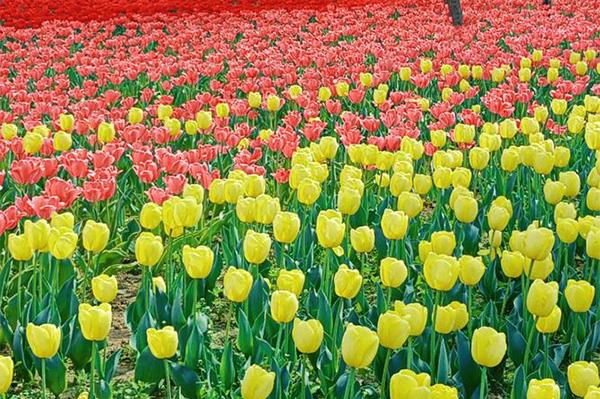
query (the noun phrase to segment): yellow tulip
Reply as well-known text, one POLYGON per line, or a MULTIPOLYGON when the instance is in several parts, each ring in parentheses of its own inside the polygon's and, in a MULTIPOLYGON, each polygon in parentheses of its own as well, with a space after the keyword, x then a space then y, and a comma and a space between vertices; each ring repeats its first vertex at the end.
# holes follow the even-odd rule
POLYGON ((589 231, 586 238, 586 252, 589 257, 597 260, 600 259, 600 227, 592 227, 589 231))
POLYGON ((281 100, 278 96, 274 95, 269 95, 267 98, 267 109, 272 112, 274 112, 278 111, 281 106, 281 100))
POLYGON ((446 306, 436 306, 435 331, 441 334, 448 334, 459 330, 465 327, 469 319, 469 315, 465 304, 463 304, 455 301, 446 306))
POLYGON ((499 333, 491 327, 482 327, 475 330, 471 342, 471 353, 474 361, 479 365, 490 368, 496 367, 502 360, 507 350, 507 345, 505 333, 499 333))
POLYGON ((206 246, 199 246, 194 248, 186 244, 182 250, 182 258, 185 269, 188 275, 193 279, 204 279, 210 274, 214 261, 214 254, 212 249, 206 246))
POLYGON ((223 282, 223 291, 228 300, 239 303, 244 302, 248 296, 253 284, 253 277, 248 271, 241 269, 237 269, 231 266, 230 266, 225 274, 223 282))
POLYGON ((270 306, 271 316, 276 323, 289 323, 295 318, 299 305, 297 297, 295 294, 289 291, 279 290, 272 292, 270 306))
POLYGON ((288 92, 290 96, 292 99, 296 99, 302 95, 303 89, 298 85, 293 85, 289 88, 288 92))
POLYGON ((278 276, 277 281, 277 287, 279 290, 283 290, 291 292, 298 297, 302 294, 305 281, 305 276, 303 272, 299 269, 289 270, 281 269, 278 276))
POLYGON ((147 229, 154 229, 159 226, 162 220, 162 207, 152 202, 144 204, 140 213, 140 222, 141 226, 147 229))
POLYGON ((539 317, 536 322, 536 328, 540 333, 547 334, 555 333, 559 328, 562 315, 561 309, 557 306, 555 306, 552 311, 548 316, 544 317, 539 317))
POLYGON ((29 323, 26 328, 26 335, 27 341, 34 355, 40 359, 48 359, 54 357, 58 351, 61 341, 61 332, 60 328, 52 324, 48 324, 36 325, 32 323, 29 323))
POLYGON ((102 251, 107 246, 109 238, 110 232, 108 226, 104 223, 98 223, 92 220, 88 220, 82 230, 82 239, 84 248, 88 251, 95 253, 102 251))
POLYGON ((115 126, 111 123, 105 122, 101 122, 97 129, 97 133, 98 141, 103 144, 109 143, 114 141, 116 135, 115 126))
POLYGON ((528 387, 527 394, 527 399, 560 399, 561 394, 559 387, 553 379, 548 378, 540 380, 534 379, 530 380, 528 387))
POLYGON ((142 122, 144 117, 144 111, 141 109, 136 107, 132 107, 128 112, 128 120, 130 124, 138 124, 142 122))
POLYGON ((561 218, 556 221, 556 231, 560 241, 569 244, 574 242, 577 238, 579 234, 579 225, 577 221, 573 219, 567 218, 561 218))
POLYGON ((558 181, 556 182, 550 180, 546 180, 543 190, 545 199, 549 204, 554 205, 558 204, 563 198, 566 192, 566 186, 562 183, 558 181))
POLYGON ((324 334, 323 326, 319 320, 313 319, 305 321, 296 318, 294 321, 292 331, 292 338, 299 352, 307 354, 314 353, 319 350, 323 340, 324 334))
POLYGON ((567 374, 569 386, 572 393, 579 397, 583 397, 588 391, 589 387, 598 387, 600 384, 600 380, 598 368, 594 362, 578 361, 569 365, 567 369, 567 374))
POLYGON ((225 103, 218 103, 215 108, 215 111, 218 117, 224 119, 222 118, 226 118, 229 116, 230 110, 229 104, 225 103))
POLYGON ((167 359, 172 358, 176 354, 178 347, 178 335, 172 326, 166 326, 161 329, 150 328, 146 330, 146 333, 148 345, 153 356, 158 359, 167 359))
POLYGON ((9 253, 14 260, 21 261, 26 261, 30 260, 33 256, 34 251, 33 251, 25 234, 18 235, 11 233, 8 237, 8 241, 7 245, 9 253))
POLYGON ((568 105, 567 101, 563 99, 560 99, 556 98, 551 101, 551 106, 552 112, 556 115, 562 115, 566 112, 568 105))
POLYGON ((468 255, 464 255, 459 258, 459 267, 460 265, 459 275, 461 282, 466 285, 471 286, 478 284, 480 280, 483 276, 485 272, 485 265, 484 265, 481 257, 473 257, 468 255))
POLYGON ((243 379, 241 383, 241 394, 243 399, 267 399, 273 390, 275 379, 275 372, 268 372, 259 366, 257 365, 251 365, 246 371, 243 379))
POLYGON ((576 280, 569 279, 564 293, 570 308, 573 312, 582 313, 589 311, 593 302, 595 295, 595 287, 585 280, 576 281, 576 280))
POLYGON ((135 253, 137 262, 141 265, 150 267, 156 265, 160 259, 163 253, 163 246, 161 237, 148 232, 142 232, 135 241, 135 253))
POLYGON ((26 237, 30 247, 35 250, 46 252, 48 251, 48 242, 50 234, 51 228, 50 224, 44 219, 40 219, 39 221, 33 222, 27 219, 24 224, 24 236, 26 237))
POLYGON ((366 368, 371 364, 377 352, 379 345, 379 339, 376 333, 364 326, 359 326, 349 323, 343 335, 341 351, 344 362, 349 366, 357 369, 366 368))
POLYGON ((256 92, 249 92, 248 95, 248 104, 250 108, 259 108, 261 105, 262 101, 262 97, 260 93, 256 92))
POLYGON ((111 306, 107 303, 102 303, 97 306, 92 306, 89 304, 84 303, 79 305, 78 319, 81 329, 83 337, 89 341, 98 341, 98 342, 106 340, 110 331, 112 320, 112 315, 111 306))
POLYGON ((69 229, 64 227, 62 228, 51 228, 48 238, 48 247, 52 256, 60 260, 66 259, 72 256, 77 246, 78 237, 76 233, 69 229))
POLYGON ((454 206, 454 210, 457 220, 463 223, 472 223, 477 216, 478 212, 478 205, 477 201, 473 198, 469 196, 464 195, 457 198, 454 206))
POLYGON ((431 399, 458 399, 459 397, 457 388, 441 384, 436 384, 430 387, 431 395, 431 399))
POLYGON ((410 324, 398 314, 392 311, 387 311, 379 316, 377 327, 377 333, 380 345, 387 349, 396 350, 403 346, 409 336, 410 328, 410 324))
POLYGON ((355 229, 351 229, 350 234, 350 239, 352 247, 356 252, 362 253, 369 252, 373 250, 375 242, 375 237, 374 230, 366 226, 361 226, 355 229))
POLYGON ((100 275, 95 277, 91 280, 92 292, 96 300, 101 303, 110 303, 115 299, 118 292, 118 284, 117 280, 115 276, 109 276, 105 274, 100 275))
POLYGON ((344 215, 352 215, 356 213, 360 207, 361 203, 361 195, 359 191, 351 187, 346 186, 342 186, 338 192, 337 201, 337 207, 340 212, 344 215))
POLYGON ((316 226, 317 237, 320 245, 325 248, 335 248, 340 246, 345 234, 345 225, 342 221, 342 214, 334 210, 327 210, 325 211, 321 211, 317 217, 316 226))
POLYGON ((586 195, 586 206, 589 210, 594 211, 599 211, 600 209, 600 188, 592 187, 588 190, 588 191, 586 195))
POLYGON ((444 231, 438 231, 431 234, 431 247, 432 251, 438 254, 452 255, 453 252, 456 246, 456 239, 454 234, 451 230, 450 232, 444 231))
POLYGON ((56 151, 64 152, 69 150, 72 146, 72 139, 71 134, 61 130, 54 134, 53 139, 53 146, 56 151))
POLYGON ((405 214, 411 218, 413 218, 420 214, 423 209, 423 201, 418 194, 406 191, 401 193, 398 197, 397 207, 399 211, 403 211, 405 214))
POLYGON ((553 232, 546 228, 534 228, 526 230, 524 238, 524 244, 522 252, 526 257, 537 260, 543 260, 549 255, 554 245, 555 239, 553 232))
POLYGON ((272 241, 268 234, 264 233, 258 233, 253 230, 249 229, 246 233, 244 238, 243 245, 244 257, 249 263, 260 264, 264 262, 268 256, 271 248, 272 241))
POLYGON ((600 399, 600 387, 593 386, 589 386, 589 387, 585 396, 584 395, 584 399, 600 399))
POLYGON ((413 337, 420 336, 423 332, 427 324, 428 316, 428 311, 426 307, 420 304, 416 303, 405 304, 403 301, 395 301, 394 306, 394 312, 398 313, 403 318, 408 321, 410 328, 409 334, 413 337))
POLYGON ((566 188, 565 195, 572 198, 578 196, 580 189, 580 184, 581 186, 579 175, 574 171, 563 172, 559 173, 559 181, 564 184, 566 188))
POLYGON ((548 255, 545 259, 541 260, 536 260, 526 259, 524 266, 524 271, 527 276, 532 280, 538 279, 545 280, 550 275, 554 268, 554 263, 552 255, 548 255))
POLYGON ((404 212, 400 211, 394 211, 390 209, 385 209, 381 221, 381 227, 384 235, 387 239, 394 240, 398 240, 403 239, 406 233, 408 226, 408 216, 404 212))
POLYGON ((501 263, 501 267, 503 272, 507 277, 512 278, 517 278, 521 276, 524 270, 525 264, 525 258, 520 252, 516 251, 512 252, 506 250, 502 252, 501 263))
POLYGON ((431 399, 431 379, 429 375, 425 373, 416 374, 413 370, 403 369, 391 377, 390 382, 390 393, 391 399, 431 399))
POLYGON ((546 283, 538 278, 532 284, 527 294, 526 305, 529 312, 538 317, 545 317, 550 315, 554 308, 558 300, 558 284, 555 282, 546 283))
POLYGON ((36 153, 40 150, 42 146, 44 141, 44 137, 39 134, 31 132, 27 132, 23 138, 22 142, 25 153, 30 155, 36 153))
POLYGON ((381 282, 384 287, 396 288, 403 284, 406 279, 408 275, 408 271, 404 261, 400 260, 390 257, 386 257, 381 260, 380 265, 380 276, 381 282))
POLYGON ((432 253, 427 258, 424 264, 423 272, 426 282, 432 289, 440 291, 448 291, 452 289, 457 281, 460 267, 458 261, 454 257, 432 253))
MULTIPOLYGON (((237 179, 228 178, 224 181, 223 186, 223 196, 225 201, 230 204, 236 204, 239 199, 243 196, 244 190, 244 182, 237 179)), ((209 200, 210 198, 210 190, 209 192, 209 200)))
POLYGON ((18 128, 15 124, 3 123, 0 128, 0 131, 2 136, 5 140, 9 141, 16 137, 18 134, 18 128))
POLYGON ((350 299, 354 298, 358 293, 362 285, 363 278, 358 270, 354 269, 350 269, 346 264, 341 264, 334 276, 334 287, 336 295, 341 298, 350 299))
POLYGON ((297 196, 299 202, 305 205, 311 205, 315 203, 319 199, 322 190, 320 184, 316 181, 310 178, 306 178, 301 181, 298 186, 297 196))
POLYGON ((297 214, 292 212, 278 212, 275 216, 273 220, 273 231, 275 240, 281 243, 289 244, 293 242, 297 238, 300 228, 300 220, 297 214))
POLYGON ((5 395, 9 389, 13 379, 14 371, 14 365, 13 361, 10 357, 6 356, 0 356, 0 395, 5 395))
POLYGON ((244 223, 252 223, 255 221, 256 211, 256 199, 252 197, 245 198, 241 198, 237 201, 236 206, 236 215, 239 220, 244 223))

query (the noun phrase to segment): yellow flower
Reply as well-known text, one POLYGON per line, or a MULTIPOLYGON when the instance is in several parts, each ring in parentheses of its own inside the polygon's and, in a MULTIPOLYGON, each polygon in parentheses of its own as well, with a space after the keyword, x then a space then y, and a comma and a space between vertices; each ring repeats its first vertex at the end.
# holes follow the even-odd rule
POLYGON ((422 174, 416 174, 413 179, 413 188, 416 193, 422 196, 426 195, 431 190, 432 186, 432 180, 431 176, 422 174))
POLYGON ((589 311, 595 296, 595 287, 585 280, 576 281, 576 280, 569 279, 564 292, 568 305, 573 312, 582 313, 589 311))
POLYGON ((201 130, 207 130, 212 124, 212 114, 208 111, 200 111, 196 114, 195 119, 198 126, 201 130))
POLYGON ((324 211, 321 211, 317 217, 316 226, 317 237, 320 245, 325 248, 336 248, 341 244, 345 234, 345 225, 342 221, 341 213, 334 210, 328 210, 324 211))
POLYGON ((377 352, 379 345, 379 339, 376 333, 364 326, 359 326, 349 323, 344 333, 342 340, 342 346, 341 351, 344 362, 349 366, 357 369, 366 368, 371 364, 377 352))
POLYGON ((485 265, 484 265, 481 257, 474 257, 467 255, 463 255, 459 260, 459 267, 460 265, 459 275, 461 282, 466 285, 471 286, 478 284, 478 283, 483 276, 485 272, 485 265))
POLYGON ((374 247, 375 241, 375 237, 374 230, 366 226, 361 226, 355 229, 351 229, 350 233, 350 237, 352 248, 356 251, 360 253, 370 252, 374 247))
POLYGON ((141 123, 144 117, 144 111, 141 109, 136 107, 132 107, 128 112, 128 120, 130 124, 137 124, 141 123))
POLYGON ((348 95, 350 88, 348 83, 344 81, 338 81, 335 85, 335 89, 337 96, 341 97, 345 97, 348 95))
POLYGON ((536 316, 541 317, 549 316, 553 310, 558 300, 558 284, 555 282, 546 283, 539 279, 537 279, 532 284, 527 294, 526 305, 529 312, 536 316))
POLYGON ((65 212, 60 214, 54 211, 51 216, 51 221, 50 223, 51 227, 60 228, 60 227, 67 228, 73 231, 74 225, 74 215, 69 212, 65 212))
POLYGON ((244 223, 251 223, 255 221, 256 211, 256 199, 252 197, 245 198, 241 198, 237 201, 236 206, 236 215, 239 220, 244 223))
POLYGON ((241 383, 241 394, 243 399, 267 399, 273 390, 275 379, 275 372, 268 372, 259 366, 257 365, 251 365, 246 371, 243 379, 241 383))
POLYGON ((281 290, 277 290, 272 293, 270 305, 271 312, 271 316, 276 323, 289 323, 295 318, 299 305, 297 297, 295 294, 289 291, 281 290))
POLYGON ((484 148, 480 147, 473 147, 469 152, 469 163, 471 167, 475 170, 482 170, 487 167, 490 159, 490 154, 488 150, 484 148))
POLYGON ((559 181, 555 182, 549 179, 545 182, 543 190, 545 199, 549 204, 554 205, 558 204, 563 198, 566 192, 566 186, 559 181))
POLYGON ((380 265, 380 277, 382 285, 386 287, 396 288, 403 284, 406 279, 408 275, 408 271, 404 261, 400 260, 390 257, 386 257, 381 260, 380 265))
POLYGON ((432 289, 440 291, 448 291, 452 289, 457 281, 460 267, 458 261, 453 257, 447 255, 432 253, 427 258, 424 264, 423 272, 426 282, 432 289))
POLYGON ((336 295, 342 298, 351 299, 357 295, 362 285, 363 278, 358 270, 354 269, 350 269, 346 264, 341 264, 334 276, 334 286, 336 295))
POLYGON ((572 393, 579 397, 583 397, 587 392, 589 387, 597 387, 600 383, 598 368, 594 362, 578 361, 568 365, 567 373, 569 386, 572 393))
POLYGON ((53 146, 56 151, 62 151, 60 152, 68 151, 72 146, 72 139, 71 134, 61 130, 55 133, 53 139, 53 146))
POLYGON ((563 183, 566 186, 565 195, 572 198, 578 196, 580 189, 580 184, 581 186, 579 175, 574 171, 563 172, 559 173, 559 181, 563 183))
POLYGON ((392 311, 387 311, 379 316, 377 327, 377 333, 381 346, 388 349, 396 350, 403 346, 409 336, 410 328, 410 324, 398 314, 392 311))
POLYGON ((27 219, 24 224, 24 236, 26 237, 30 247, 34 250, 38 250, 44 252, 48 252, 48 242, 50 234, 51 228, 50 224, 44 219, 40 219, 39 221, 33 222, 27 219))
POLYGON ((425 373, 416 374, 413 370, 404 369, 393 375, 390 380, 390 393, 391 399, 427 399, 431 398, 431 390, 430 386, 431 382, 431 377, 425 373))
POLYGON ((471 353, 474 361, 479 365, 490 368, 497 366, 502 361, 507 349, 506 337, 504 333, 499 333, 491 327, 481 327, 474 331, 471 344, 471 353))
POLYGON ((385 209, 381 221, 381 227, 384 235, 387 239, 394 240, 398 240, 403 239, 406 233, 408 226, 408 216, 404 212, 400 211, 394 211, 390 209, 385 209))
POLYGON ((229 104, 225 103, 218 103, 215 108, 216 113, 219 118, 227 118, 229 115, 230 109, 229 104))
POLYGON ((341 186, 337 198, 337 207, 340 212, 345 215, 352 215, 356 213, 360 207, 361 203, 361 193, 357 190, 351 187, 347 186, 341 186))
POLYGON ((304 274, 300 269, 289 270, 281 269, 278 276, 277 281, 277 286, 279 290, 283 290, 288 291, 294 293, 298 298, 301 294, 304 286, 305 278, 304 274))
POLYGON ((539 317, 536 322, 536 328, 540 333, 547 334, 554 333, 559 329, 562 313, 561 309, 557 306, 555 306, 552 311, 548 316, 544 317, 539 317))
POLYGON ((550 254, 555 242, 555 238, 552 231, 546 228, 534 228, 526 230, 524 238, 524 245, 522 251, 526 257, 537 260, 543 260, 550 254))
POLYGON ((12 383, 14 371, 14 365, 13 361, 10 357, 6 356, 0 356, 0 395, 6 394, 12 383))
POLYGON ((313 319, 305 321, 296 318, 293 323, 292 336, 295 345, 299 352, 308 354, 316 352, 320 348, 324 335, 323 327, 319 320, 313 319))
POLYGON ((563 99, 560 99, 556 98, 551 101, 551 106, 552 112, 556 115, 562 115, 566 112, 568 105, 567 101, 563 99))
POLYGON ((157 277, 153 277, 152 280, 152 287, 154 291, 165 292, 167 291, 166 283, 163 278, 164 277, 159 276, 157 277))
POLYGON ((300 220, 297 214, 292 212, 278 212, 275 216, 273 220, 273 231, 275 240, 279 242, 288 244, 293 242, 298 235, 300 228, 300 220))
POLYGON ((600 227, 592 227, 589 231, 586 238, 586 252, 589 257, 595 259, 600 259, 600 227))
POLYGON ((600 387, 590 386, 589 387, 585 396, 584 399, 600 399, 600 387))
POLYGON ((114 124, 106 122, 101 122, 98 127, 97 133, 98 141, 103 144, 112 142, 115 138, 116 134, 114 124))
POLYGON ((441 384, 436 384, 430 387, 431 395, 431 399, 457 399, 459 398, 458 394, 458 390, 456 388, 441 384))
POLYGON ((420 60, 420 68, 422 73, 427 73, 431 71, 433 67, 432 61, 429 59, 424 58, 420 60))
POLYGON ((264 233, 258 233, 253 230, 249 229, 245 235, 243 243, 243 249, 245 258, 249 263, 260 264, 264 262, 268 256, 271 248, 272 241, 268 234, 264 233))
POLYGON ((198 184, 193 184, 185 183, 182 195, 184 199, 185 198, 191 197, 195 199, 198 204, 202 203, 204 199, 204 187, 198 184))
POLYGON ((61 260, 69 258, 74 252, 77 246, 78 237, 76 233, 69 229, 63 227, 61 228, 51 228, 48 238, 48 247, 52 255, 57 259, 61 260))
POLYGON ((560 240, 561 241, 568 244, 573 243, 577 238, 579 234, 579 225, 577 221, 573 219, 567 218, 561 218, 556 221, 556 228, 557 234, 560 240))
POLYGON ((102 251, 107 246, 109 238, 110 232, 108 226, 104 223, 98 223, 92 220, 88 220, 82 230, 82 239, 84 248, 88 251, 95 253, 102 251))
POLYGON ((8 237, 8 241, 7 246, 10 254, 13 259, 19 261, 25 261, 30 260, 33 256, 33 251, 25 234, 18 235, 11 233, 8 237))
POLYGON ((241 269, 237 269, 230 266, 225 274, 223 283, 224 289, 224 294, 229 301, 241 303, 246 300, 253 284, 253 277, 248 271, 241 269))
POLYGON ((115 276, 109 276, 105 274, 101 274, 101 275, 94 277, 91 282, 92 288, 92 292, 96 300, 101 303, 110 303, 115 299, 118 292, 118 284, 117 280, 115 276))
POLYGON ((24 151, 29 155, 37 153, 42 147, 44 141, 44 137, 40 134, 32 132, 27 132, 23 138, 22 142, 24 151))
POLYGON ((405 304, 403 301, 395 301, 394 306, 394 312, 398 313, 403 318, 410 324, 410 328, 409 335, 413 337, 420 336, 423 332, 426 326, 428 318, 428 311, 426 307, 420 304, 416 303, 405 304))
POLYGON ((135 253, 137 262, 141 265, 150 267, 156 265, 160 259, 163 253, 163 246, 161 237, 148 232, 142 232, 136 240, 135 247, 135 253))
POLYGON ((26 330, 27 341, 33 353, 37 358, 44 359, 52 358, 58 351, 61 341, 61 332, 60 328, 52 324, 48 324, 36 325, 32 323, 28 323, 26 330))
POLYGON ((318 98, 320 102, 325 102, 330 99, 332 94, 330 89, 327 87, 320 87, 318 93, 318 98))
POLYGON ((262 101, 262 97, 260 93, 256 92, 249 92, 248 95, 248 104, 250 108, 259 108, 261 105, 262 101))
POLYGON ((524 269, 525 274, 532 280, 539 279, 544 280, 550 275, 554 268, 554 263, 552 255, 548 255, 545 259, 541 260, 535 260, 527 259, 525 260, 524 269))
POLYGON ((549 378, 540 380, 534 379, 530 380, 527 392, 527 399, 560 399, 560 389, 554 380, 549 378))
POLYGON ((462 195, 457 198, 455 202, 454 209, 455 215, 458 221, 465 223, 470 223, 474 221, 477 216, 478 212, 478 204, 476 200, 472 197, 466 195, 462 195))
POLYGON ((150 201, 149 203, 144 204, 140 213, 140 222, 141 226, 147 229, 153 229, 157 227, 161 224, 162 218, 162 207, 150 201))
POLYGON ((97 306, 92 306, 89 304, 84 303, 79 305, 78 320, 81 328, 82 334, 87 341, 104 341, 108 336, 111 327, 112 319, 112 315, 111 306, 107 303, 103 303, 97 306))
POLYGON ((436 306, 435 331, 441 334, 448 334, 459 330, 465 327, 469 320, 469 316, 465 305, 455 301, 446 306, 436 306))
POLYGON ((417 217, 423 209, 423 201, 418 194, 406 191, 401 193, 398 197, 397 207, 399 211, 403 211, 407 215, 412 218, 417 217))
POLYGON ((453 252, 456 246, 456 241, 454 233, 451 231, 438 231, 431 234, 431 247, 432 251, 438 254, 452 255, 453 252))
POLYGON ((512 278, 517 278, 521 276, 524 270, 525 264, 525 258, 520 252, 516 251, 513 252, 506 250, 502 252, 501 263, 501 267, 503 272, 507 277, 512 278))
POLYGON ((278 96, 274 95, 269 95, 267 98, 267 109, 272 112, 274 112, 278 111, 281 106, 281 100, 278 96))
POLYGON ((214 254, 211 248, 204 246, 199 246, 195 248, 185 244, 182 250, 182 260, 187 273, 192 279, 204 279, 210 274, 214 261, 214 254))
POLYGON ((161 329, 150 328, 146 330, 146 333, 148 345, 153 356, 158 359, 167 359, 175 356, 178 346, 178 335, 172 326, 166 326, 161 329))
POLYGON ((359 79, 361 84, 365 87, 371 87, 373 83, 373 76, 371 73, 367 72, 361 72, 359 75, 359 79))

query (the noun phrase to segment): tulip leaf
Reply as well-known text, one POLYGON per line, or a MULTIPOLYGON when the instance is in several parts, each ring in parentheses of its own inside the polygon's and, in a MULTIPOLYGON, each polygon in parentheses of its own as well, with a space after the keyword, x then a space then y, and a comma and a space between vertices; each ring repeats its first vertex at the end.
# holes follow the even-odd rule
POLYGON ((122 353, 122 349, 120 348, 112 353, 106 361, 103 372, 103 380, 107 382, 111 381, 117 371, 120 358, 122 353))
POLYGON ((156 383, 165 378, 165 373, 163 361, 154 357, 151 352, 149 347, 145 347, 137 358, 134 374, 135 380, 150 383, 156 383))
POLYGON ((195 372, 190 368, 180 363, 174 363, 170 365, 171 375, 172 379, 176 386, 180 387, 182 393, 184 397, 192 399, 198 398, 200 379, 196 372, 195 372))
MULTIPOLYGON (((60 395, 66 388, 66 366, 58 354, 53 357, 45 360, 46 381, 48 389, 56 396, 60 395)), ((41 375, 42 363, 40 359, 35 358, 34 363, 39 374, 41 375)))
POLYGON ((450 373, 450 367, 445 341, 442 337, 440 348, 438 355, 437 378, 437 382, 444 384, 447 382, 449 371, 450 373))
POLYGON ((238 319, 237 317, 238 326, 238 330, 237 345, 241 352, 247 356, 249 356, 252 354, 253 346, 253 335, 252 330, 246 315, 244 311, 241 308, 238 313, 238 319))
POLYGON ((220 372, 220 380, 224 387, 227 389, 231 388, 235 379, 235 369, 233 361, 233 353, 232 348, 231 341, 228 340, 225 345, 223 351, 219 368, 220 372))
POLYGON ((323 291, 319 291, 319 300, 318 315, 318 319, 321 323, 323 325, 324 331, 330 335, 332 334, 333 324, 333 320, 331 307, 328 300, 323 291))
POLYGON ((183 298, 182 284, 176 284, 175 295, 172 306, 170 306, 170 315, 171 325, 178 329, 185 325, 186 321, 182 304, 183 302, 183 298))
POLYGON ((526 397, 527 385, 525 373, 522 364, 516 370, 513 382, 511 398, 518 399, 525 399, 526 397))
POLYGON ((139 352, 148 346, 147 341, 146 330, 154 325, 153 319, 148 309, 137 326, 136 333, 131 336, 130 340, 130 344, 139 352))
POLYGON ((248 302, 248 317, 250 322, 254 322, 256 319, 262 312, 264 308, 268 301, 268 290, 266 284, 262 278, 258 278, 254 283, 249 295, 248 302))
POLYGON ((99 380, 95 382, 96 391, 95 389, 96 397, 99 399, 112 399, 113 394, 111 385, 109 384, 104 380, 99 380))
POLYGON ((87 365, 90 362, 92 349, 90 341, 85 340, 77 322, 73 329, 71 341, 67 355, 73 363, 75 369, 81 369, 87 365))
POLYGON ((66 320, 72 315, 76 314, 78 309, 79 303, 78 299, 75 294, 75 279, 74 277, 65 282, 57 296, 56 300, 61 320, 66 320))
POLYGON ((465 397, 471 397, 480 384, 480 380, 481 370, 473 360, 471 355, 470 342, 466 335, 462 331, 458 331, 456 336, 457 342, 457 348, 459 368, 459 373, 465 392, 465 397))
POLYGON ((507 324, 508 342, 508 355, 512 361, 516 364, 522 364, 523 362, 526 345, 526 341, 524 337, 514 324, 508 320, 507 324))

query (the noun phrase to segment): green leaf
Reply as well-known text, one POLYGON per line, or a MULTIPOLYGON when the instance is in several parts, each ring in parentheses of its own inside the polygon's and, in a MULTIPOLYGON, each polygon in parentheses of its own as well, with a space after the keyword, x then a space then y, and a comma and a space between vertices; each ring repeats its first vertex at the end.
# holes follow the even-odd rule
POLYGON ((470 397, 478 387, 480 382, 481 370, 473 360, 471 355, 470 346, 470 341, 462 331, 459 331, 456 336, 457 342, 457 348, 459 368, 459 375, 462 381, 463 386, 465 390, 465 397, 470 397))
POLYGON ((233 353, 231 344, 231 340, 226 342, 221 359, 220 366, 220 378, 223 385, 228 390, 233 384, 235 377, 235 370, 233 360, 233 353))
POLYGON ((165 378, 164 366, 163 361, 154 357, 150 351, 149 347, 146 347, 137 358, 134 374, 135 380, 150 383, 156 383, 165 378))
POLYGON ((237 345, 241 352, 247 356, 251 356, 253 349, 253 335, 251 327, 244 311, 240 308, 238 315, 237 321, 238 325, 238 330, 237 345))
POLYGON ((180 387, 182 393, 184 397, 194 399, 199 398, 198 394, 199 390, 200 379, 198 375, 191 369, 180 363, 173 363, 170 367, 172 379, 176 386, 180 387))
POLYGON ((516 369, 515 376, 513 382, 511 398, 518 399, 525 399, 526 397, 527 386, 525 374, 522 364, 516 369))
POLYGON ((524 354, 526 346, 526 341, 524 337, 514 324, 508 320, 507 324, 508 340, 508 354, 511 360, 516 364, 522 364, 524 358, 524 354))
MULTIPOLYGON (((58 354, 53 357, 45 360, 46 379, 47 387, 51 392, 57 396, 61 394, 66 388, 66 366, 58 354)), ((41 376, 42 364, 41 360, 36 358, 35 361, 35 366, 41 376)))
POLYGON ((450 368, 445 341, 442 337, 441 341, 440 350, 438 356, 437 378, 437 382, 444 384, 446 384, 450 370, 450 368))

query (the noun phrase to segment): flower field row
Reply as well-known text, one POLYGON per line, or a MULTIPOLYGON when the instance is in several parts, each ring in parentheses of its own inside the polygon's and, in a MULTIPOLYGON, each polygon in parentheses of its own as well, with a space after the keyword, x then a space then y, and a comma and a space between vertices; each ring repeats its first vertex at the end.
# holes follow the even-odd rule
POLYGON ((0 163, 0 395, 17 398, 29 395, 90 398, 162 397, 270 399, 297 398, 509 398, 519 399, 600 398, 600 375, 596 364, 600 342, 600 19, 598 1, 552 6, 514 0, 506 2, 473 1, 464 8, 465 26, 453 28, 443 2, 340 3, 295 5, 270 2, 197 3, 161 2, 133 5, 104 1, 55 9, 55 3, 18 2, 23 14, 18 18, 0 8, 0 163), (141 384, 136 395, 115 388, 123 379, 141 384), (127 347, 119 347, 117 336, 125 335, 127 347), (30 381, 42 382, 32 394, 30 381))

